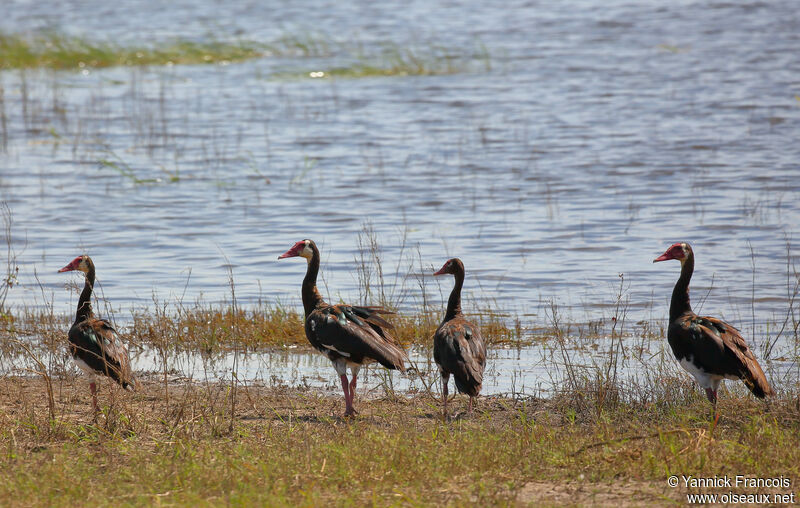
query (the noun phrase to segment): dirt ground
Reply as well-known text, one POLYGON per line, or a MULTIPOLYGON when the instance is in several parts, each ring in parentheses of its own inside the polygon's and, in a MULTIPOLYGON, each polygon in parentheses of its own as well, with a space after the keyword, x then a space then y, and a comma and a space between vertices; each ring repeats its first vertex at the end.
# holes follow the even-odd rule
MULTIPOLYGON (((57 420, 73 425, 94 425, 112 432, 119 432, 119 415, 125 415, 136 435, 161 439, 178 427, 196 426, 198 438, 224 430, 231 401, 231 386, 226 384, 190 384, 174 379, 165 384, 156 378, 141 379, 135 393, 130 393, 102 379, 98 384, 101 413, 97 415, 92 411, 87 378, 55 378, 52 383, 55 416, 57 420), (199 421, 212 428, 217 420, 219 429, 201 428, 199 421)), ((517 478, 523 487, 516 489, 515 502, 521 505, 550 505, 637 506, 671 504, 682 499, 677 489, 669 489, 664 481, 642 481, 621 478, 617 481, 593 481, 581 475, 578 479, 559 481, 517 478)), ((313 426, 346 425, 349 420, 342 417, 343 403, 341 396, 318 391, 254 386, 238 386, 236 396, 236 420, 238 425, 255 429, 265 425, 282 425, 294 421, 313 426)), ((361 423, 370 422, 377 426, 432 424, 441 418, 440 407, 426 394, 390 397, 357 397, 356 406, 361 413, 356 417, 361 423)), ((46 420, 49 412, 46 383, 39 377, 9 377, 0 379, 0 426, 13 429, 22 420, 33 421, 46 420)), ((560 417, 553 415, 548 401, 539 399, 513 400, 501 397, 481 397, 475 413, 493 429, 514 424, 522 412, 532 418, 558 425, 560 417)), ((52 437, 18 432, 13 439, 24 441, 30 449, 47 446, 52 437)), ((451 423, 467 419, 465 397, 457 397, 452 402, 451 423)))

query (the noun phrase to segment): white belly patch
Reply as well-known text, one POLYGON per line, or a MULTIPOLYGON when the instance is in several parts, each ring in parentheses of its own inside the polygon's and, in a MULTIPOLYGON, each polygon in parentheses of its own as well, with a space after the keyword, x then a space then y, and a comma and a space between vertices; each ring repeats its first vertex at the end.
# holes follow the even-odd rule
POLYGON ((701 369, 692 362, 691 357, 682 359, 679 362, 682 368, 691 374, 702 388, 712 388, 712 378, 717 376, 713 376, 701 369))
POLYGON ((86 363, 81 359, 76 357, 72 357, 75 363, 81 370, 90 375, 94 375, 99 373, 93 369, 86 363))

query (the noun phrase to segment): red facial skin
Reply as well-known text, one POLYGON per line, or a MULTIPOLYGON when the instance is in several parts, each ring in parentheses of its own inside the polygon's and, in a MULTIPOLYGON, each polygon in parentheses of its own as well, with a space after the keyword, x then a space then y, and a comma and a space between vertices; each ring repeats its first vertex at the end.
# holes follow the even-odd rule
POLYGON ((298 257, 305 247, 306 246, 305 241, 298 241, 286 252, 277 258, 280 259, 291 257, 298 257))
POLYGON ((64 272, 70 271, 77 270, 80 264, 83 259, 83 256, 78 256, 72 261, 67 265, 59 270, 58 271, 59 273, 64 272))
POLYGON ((437 276, 442 275, 450 273, 449 271, 451 262, 449 260, 442 266, 443 267, 432 275, 437 276))
POLYGON ((654 263, 673 259, 681 260, 682 261, 685 257, 685 253, 683 248, 683 244, 679 242, 674 244, 667 249, 662 255, 657 258, 653 260, 654 263))

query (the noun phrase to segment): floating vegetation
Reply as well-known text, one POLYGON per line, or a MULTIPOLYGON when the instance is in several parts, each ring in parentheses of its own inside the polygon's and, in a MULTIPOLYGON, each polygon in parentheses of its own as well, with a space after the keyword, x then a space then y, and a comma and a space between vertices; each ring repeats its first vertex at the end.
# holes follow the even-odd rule
POLYGON ((272 43, 263 43, 251 41, 209 41, 175 40, 144 46, 127 47, 111 43, 48 32, 43 34, 25 35, 0 33, 0 69, 46 68, 83 70, 121 66, 223 64, 264 57, 330 58, 336 56, 339 63, 323 64, 322 68, 305 71, 288 70, 277 77, 352 78, 383 76, 409 76, 442 75, 491 70, 490 54, 483 45, 479 45, 472 51, 462 51, 437 45, 417 47, 403 47, 390 43, 371 45, 368 51, 363 43, 336 41, 327 36, 310 34, 282 36, 272 43))
POLYGON ((327 36, 306 33, 301 35, 291 34, 285 34, 279 38, 276 42, 268 46, 268 54, 278 56, 293 55, 307 57, 318 57, 329 56, 334 53, 334 46, 339 46, 339 44, 332 44, 327 36))
POLYGON ((198 42, 187 40, 176 40, 155 46, 123 47, 112 43, 92 41, 83 38, 52 33, 30 35, 4 34, 0 33, 0 69, 41 68, 70 69, 101 68, 119 66, 168 65, 175 64, 208 64, 233 62, 259 57, 269 52, 267 45, 246 41, 229 42, 225 41, 198 42))
POLYGON ((482 45, 472 52, 463 53, 439 46, 416 48, 406 48, 393 45, 385 45, 376 55, 359 54, 350 64, 332 66, 328 68, 320 68, 300 73, 287 72, 280 75, 285 77, 336 78, 356 78, 390 76, 427 76, 456 74, 468 72, 479 72, 491 70, 491 60, 488 50, 482 45))
POLYGON ((663 51, 674 53, 682 53, 687 52, 691 49, 689 47, 685 47, 669 44, 664 43, 658 45, 657 48, 663 51))
POLYGON ((144 179, 138 178, 128 164, 123 161, 115 161, 107 159, 100 159, 98 162, 101 167, 111 169, 117 172, 122 176, 129 179, 131 181, 136 184, 158 183, 158 180, 150 178, 144 179))

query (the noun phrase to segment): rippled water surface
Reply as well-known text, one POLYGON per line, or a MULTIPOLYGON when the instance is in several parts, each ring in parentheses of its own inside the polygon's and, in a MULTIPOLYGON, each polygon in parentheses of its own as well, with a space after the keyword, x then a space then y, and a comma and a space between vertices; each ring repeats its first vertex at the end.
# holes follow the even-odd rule
MULTIPOLYGON (((743 324, 779 322, 788 310, 787 265, 795 264, 800 205, 800 15, 795 2, 622 1, 506 2, 502 8, 482 2, 167 2, 36 1, 6 1, 0 29, 17 34, 46 29, 124 45, 166 41, 173 37, 271 42, 287 36, 327 42, 329 49, 321 55, 266 57, 237 64, 70 71, 3 71, 0 195, 13 212, 13 246, 18 254, 21 284, 8 295, 11 306, 39 306, 51 299, 57 311, 71 312, 78 295, 64 286, 76 277, 55 272, 79 253, 90 252, 96 263, 103 294, 124 317, 131 307, 151 305, 152 298, 221 301, 229 296, 227 264, 231 263, 239 302, 276 301, 298 307, 304 262, 275 258, 299 239, 314 238, 323 250, 324 295, 354 301, 360 295, 356 264, 359 233, 368 221, 380 240, 385 273, 407 309, 420 305, 420 273, 430 273, 452 255, 465 260, 472 306, 490 305, 535 326, 544 324, 546 302, 554 301, 580 321, 607 317, 623 272, 631 321, 664 319, 678 263, 651 264, 673 241, 691 241, 698 256, 693 295, 704 311, 743 324), (447 75, 311 79, 307 73, 351 64, 356 50, 366 54, 383 45, 414 48, 418 55, 437 47, 461 57, 462 67, 447 75)), ((445 299, 451 281, 426 281, 436 302, 445 299)))

